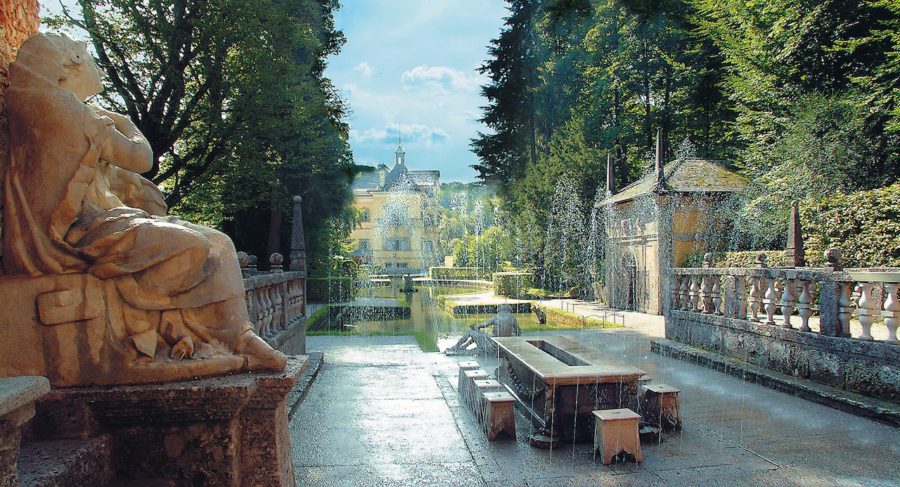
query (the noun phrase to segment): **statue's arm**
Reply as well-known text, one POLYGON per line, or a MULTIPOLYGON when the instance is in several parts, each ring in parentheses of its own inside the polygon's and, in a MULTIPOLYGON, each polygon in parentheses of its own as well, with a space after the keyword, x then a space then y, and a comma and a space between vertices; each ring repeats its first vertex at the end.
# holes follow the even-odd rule
POLYGON ((136 173, 142 173, 152 169, 153 153, 148 141, 129 118, 123 115, 100 108, 92 107, 100 117, 106 117, 116 129, 102 149, 101 158, 110 163, 136 173))
POLYGON ((495 317, 492 317, 492 318, 478 325, 477 329, 487 328, 485 327, 492 326, 495 322, 495 317))

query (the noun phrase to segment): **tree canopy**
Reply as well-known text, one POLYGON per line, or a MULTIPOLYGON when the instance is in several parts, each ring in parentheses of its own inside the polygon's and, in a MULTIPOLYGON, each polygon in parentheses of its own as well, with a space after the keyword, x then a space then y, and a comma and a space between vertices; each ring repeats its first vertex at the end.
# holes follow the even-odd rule
POLYGON ((304 218, 313 258, 325 250, 335 229, 344 227, 333 220, 343 218, 350 198, 349 185, 354 173, 343 116, 345 107, 328 79, 323 76, 326 58, 338 52, 345 39, 334 27, 332 14, 340 6, 336 0, 77 0, 78 10, 48 21, 51 25, 85 32, 108 79, 97 103, 131 117, 154 148, 154 167, 144 175, 160 186, 172 211, 224 229, 234 237, 237 247, 261 254, 286 250, 289 207, 293 194, 305 197, 304 218))
MULTIPOLYGON (((482 90, 488 101, 482 120, 490 129, 471 142, 479 161, 474 167, 482 180, 496 182, 512 228, 524 233, 523 249, 531 265, 542 268, 557 249, 548 249, 554 195, 563 180, 582 203, 594 200, 603 190, 607 154, 613 163, 618 190, 643 175, 652 164, 656 133, 660 132, 665 160, 691 155, 716 160, 747 175, 752 183, 741 199, 733 246, 744 248, 773 248, 783 244, 790 201, 886 186, 900 179, 897 94, 900 87, 900 6, 889 0, 775 0, 764 2, 737 0, 507 0, 510 12, 500 36, 490 45, 490 58, 480 69, 490 80, 482 90)), ((590 205, 583 205, 584 221, 589 219, 590 205)))

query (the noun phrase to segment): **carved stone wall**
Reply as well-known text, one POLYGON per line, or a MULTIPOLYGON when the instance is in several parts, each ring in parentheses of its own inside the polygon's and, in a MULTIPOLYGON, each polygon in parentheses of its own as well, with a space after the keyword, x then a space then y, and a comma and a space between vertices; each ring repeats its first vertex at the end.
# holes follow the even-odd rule
MULTIPOLYGON (((18 47, 29 37, 37 32, 40 24, 39 14, 40 6, 38 0, 5 0, 0 3, 0 174, 2 174, 8 159, 8 133, 7 120, 4 99, 4 92, 8 84, 8 65, 15 57, 18 47)), ((0 229, 2 229, 2 211, 0 211, 0 229)), ((0 178, 0 194, 2 194, 2 178, 0 178)), ((0 198, 0 210, 2 210, 2 198, 0 198)), ((2 252, 2 245, 0 245, 0 252, 2 252)))

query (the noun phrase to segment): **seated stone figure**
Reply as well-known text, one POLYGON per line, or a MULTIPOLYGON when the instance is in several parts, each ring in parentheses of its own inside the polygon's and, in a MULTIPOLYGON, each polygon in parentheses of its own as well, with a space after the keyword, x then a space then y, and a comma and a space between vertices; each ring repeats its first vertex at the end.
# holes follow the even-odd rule
MULTIPOLYGON (((153 154, 148 142, 128 117, 84 104, 85 99, 101 91, 101 73, 83 44, 58 35, 38 34, 24 42, 9 69, 9 87, 5 92, 10 134, 10 158, 4 179, 3 232, 3 269, 5 277, 86 274, 100 280, 107 315, 113 307, 119 319, 107 318, 107 336, 88 338, 81 352, 100 354, 96 339, 120 341, 111 348, 130 351, 132 363, 185 369, 175 374, 143 372, 133 379, 126 373, 106 370, 112 379, 97 382, 145 382, 243 369, 283 369, 287 359, 256 335, 249 321, 239 265, 231 240, 220 232, 164 215, 167 208, 157 187, 137 174, 151 169, 153 154), (191 368, 179 360, 193 358, 191 368)), ((45 326, 54 306, 64 310, 74 298, 59 291, 37 303, 45 326)), ((85 381, 72 379, 61 383, 85 381)))
POLYGON ((476 326, 472 325, 465 335, 453 346, 445 350, 446 355, 459 355, 471 353, 487 355, 497 353, 497 347, 487 334, 480 329, 493 326, 493 336, 498 337, 520 336, 521 332, 517 320, 512 314, 512 309, 510 305, 504 304, 499 306, 498 313, 492 318, 476 326), (469 348, 473 342, 476 346, 474 350, 470 352, 469 348))

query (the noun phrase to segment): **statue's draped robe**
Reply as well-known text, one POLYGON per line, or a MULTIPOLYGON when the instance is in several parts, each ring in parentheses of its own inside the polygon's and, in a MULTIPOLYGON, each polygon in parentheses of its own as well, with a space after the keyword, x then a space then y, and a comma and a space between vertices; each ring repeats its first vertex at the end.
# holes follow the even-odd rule
MULTIPOLYGON (((10 87, 6 92, 10 134, 10 162, 4 178, 3 269, 5 274, 40 275, 85 272, 114 282, 123 300, 135 309, 158 311, 195 308, 243 296, 243 285, 233 246, 229 238, 220 232, 164 216, 152 216, 143 210, 126 206, 110 189, 110 181, 120 170, 101 160, 101 149, 115 128, 69 92, 59 87, 56 62, 29 67, 17 62, 10 66, 10 87)), ((194 323, 189 325, 196 334, 235 337, 237 330, 197 330, 194 323)), ((48 47, 45 53, 48 57, 61 56, 48 47)), ((223 324, 210 322, 212 329, 223 324)))

